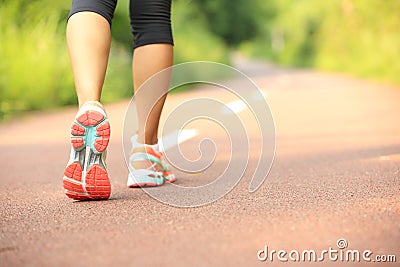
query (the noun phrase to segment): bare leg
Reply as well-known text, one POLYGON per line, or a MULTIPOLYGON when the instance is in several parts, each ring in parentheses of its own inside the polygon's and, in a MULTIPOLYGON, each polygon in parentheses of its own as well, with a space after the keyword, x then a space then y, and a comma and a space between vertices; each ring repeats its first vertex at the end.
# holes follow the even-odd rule
MULTIPOLYGON (((165 93, 168 91, 169 85, 169 77, 165 77, 162 82, 157 84, 157 88, 143 88, 143 90, 151 90, 140 94, 136 99, 139 123, 138 140, 139 142, 147 144, 155 144, 159 141, 157 137, 158 131, 159 121, 166 97, 165 93), (160 95, 165 95, 162 97, 158 100, 160 95)), ((170 44, 151 44, 136 48, 134 51, 133 62, 132 66, 134 82, 135 93, 147 79, 156 73, 173 65, 173 46, 170 44)), ((163 76, 169 76, 166 72, 163 76)))
POLYGON ((110 49, 111 37, 110 26, 107 20, 98 14, 91 12, 79 12, 70 17, 67 26, 67 44, 73 71, 76 90, 78 96, 79 106, 88 101, 100 101, 101 93, 106 71, 110 49))

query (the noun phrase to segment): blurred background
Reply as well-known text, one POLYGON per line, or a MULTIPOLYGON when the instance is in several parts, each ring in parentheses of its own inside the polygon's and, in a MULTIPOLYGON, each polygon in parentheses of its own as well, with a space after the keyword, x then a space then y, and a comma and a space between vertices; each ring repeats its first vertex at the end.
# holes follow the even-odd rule
MULTIPOLYGON (((313 0, 173 0, 172 20, 175 43, 175 63, 197 60, 215 61, 230 64, 233 53, 252 58, 262 59, 286 66, 311 68, 348 74, 354 76, 390 84, 400 84, 400 0, 331 0, 327 1, 313 0)), ((35 0, 0 0, 0 121, 5 121, 26 111, 48 109, 77 103, 65 39, 65 27, 71 1, 35 0)), ((132 39, 128 13, 129 0, 119 0, 113 23, 112 34, 113 40, 109 66, 103 93, 103 101, 107 103, 132 96, 131 67, 132 39)))

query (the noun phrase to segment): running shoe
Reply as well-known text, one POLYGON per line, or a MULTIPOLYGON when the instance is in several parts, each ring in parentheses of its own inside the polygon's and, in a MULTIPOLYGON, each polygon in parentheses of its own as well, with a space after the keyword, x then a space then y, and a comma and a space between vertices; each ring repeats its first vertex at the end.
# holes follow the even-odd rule
POLYGON ((128 177, 127 186, 131 188, 144 187, 151 187, 160 186, 166 183, 172 183, 176 181, 176 178, 174 174, 171 170, 169 166, 162 158, 163 154, 159 150, 158 144, 154 145, 150 145, 142 144, 137 141, 137 135, 134 135, 131 139, 132 145, 132 149, 131 154, 129 160, 129 173, 128 177))
POLYGON ((106 149, 108 145, 110 136, 110 125, 106 114, 101 104, 96 101, 85 102, 78 112, 71 126, 71 148, 70 159, 64 172, 63 183, 67 196, 75 200, 99 200, 110 198, 111 187, 107 172, 105 160, 106 156, 106 149))

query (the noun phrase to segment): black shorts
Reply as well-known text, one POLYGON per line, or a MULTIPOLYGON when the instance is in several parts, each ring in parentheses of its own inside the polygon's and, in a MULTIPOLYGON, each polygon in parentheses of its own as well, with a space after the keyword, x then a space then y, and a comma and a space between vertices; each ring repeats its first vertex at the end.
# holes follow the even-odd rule
MULTIPOLYGON (((134 36, 134 48, 148 44, 163 43, 173 44, 173 40, 171 26, 171 0, 130 0, 130 17, 132 32, 134 36)), ((108 21, 111 27, 112 20, 116 6, 118 0, 73 0, 71 9, 69 14, 68 19, 74 14, 83 11, 87 11, 94 12, 104 17, 108 21)))

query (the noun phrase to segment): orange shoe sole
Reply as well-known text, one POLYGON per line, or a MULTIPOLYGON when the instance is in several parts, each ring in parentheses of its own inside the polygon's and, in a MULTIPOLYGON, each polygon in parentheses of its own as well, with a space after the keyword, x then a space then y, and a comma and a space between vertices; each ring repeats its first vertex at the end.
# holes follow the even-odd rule
POLYGON ((107 117, 96 110, 89 110, 75 119, 71 127, 71 141, 72 149, 70 161, 64 172, 63 185, 66 191, 66 195, 70 198, 76 200, 104 200, 109 198, 111 193, 111 187, 107 171, 103 159, 104 154, 109 142, 110 136, 110 127, 107 117))

